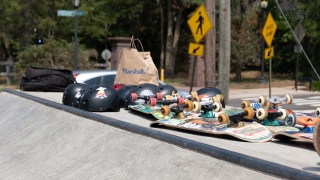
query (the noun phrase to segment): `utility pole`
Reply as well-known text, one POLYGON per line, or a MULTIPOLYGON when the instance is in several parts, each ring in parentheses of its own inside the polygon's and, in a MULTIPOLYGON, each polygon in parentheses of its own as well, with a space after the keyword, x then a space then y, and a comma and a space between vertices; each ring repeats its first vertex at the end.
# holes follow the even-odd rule
POLYGON ((213 87, 215 86, 216 76, 216 69, 215 64, 216 66, 215 56, 216 52, 215 45, 216 40, 215 19, 215 0, 206 0, 206 9, 208 13, 208 17, 209 17, 212 23, 213 28, 209 30, 205 38, 205 86, 208 87, 213 87))
POLYGON ((231 8, 230 1, 220 1, 219 18, 219 68, 218 73, 219 71, 218 83, 219 81, 218 87, 221 91, 224 97, 226 105, 227 103, 228 105, 229 95, 229 87, 230 71, 230 67, 231 35, 231 8))

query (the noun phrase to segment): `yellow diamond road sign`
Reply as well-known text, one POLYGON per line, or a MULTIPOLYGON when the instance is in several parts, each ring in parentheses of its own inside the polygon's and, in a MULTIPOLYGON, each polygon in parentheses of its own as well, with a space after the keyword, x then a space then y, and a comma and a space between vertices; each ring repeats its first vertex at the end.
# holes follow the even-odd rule
POLYGON ((200 44, 192 43, 193 42, 189 43, 189 45, 188 54, 196 56, 202 56, 203 54, 204 49, 204 45, 200 44))
POLYGON ((197 43, 201 40, 212 27, 212 24, 210 19, 207 13, 204 5, 200 5, 191 17, 189 18, 187 22, 190 29, 194 38, 197 43))
POLYGON ((263 29, 262 34, 268 46, 270 47, 274 36, 277 28, 277 26, 270 12, 269 12, 263 29))

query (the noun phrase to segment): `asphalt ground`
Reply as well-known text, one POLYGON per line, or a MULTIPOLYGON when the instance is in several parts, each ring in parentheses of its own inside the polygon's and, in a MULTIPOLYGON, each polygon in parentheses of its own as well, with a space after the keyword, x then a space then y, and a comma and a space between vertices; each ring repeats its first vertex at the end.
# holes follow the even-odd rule
POLYGON ((62 105, 62 93, 23 92, 6 89, 0 94, 1 119, 0 124, 1 129, 0 134, 1 153, 0 160, 0 176, 10 179, 94 179, 126 179, 130 178, 141 179, 182 179, 240 179, 320 179, 320 159, 314 149, 312 144, 298 141, 283 142, 274 140, 266 143, 249 143, 223 136, 214 136, 158 127, 154 128, 149 126, 153 118, 123 109, 119 112, 113 112, 93 113, 62 105))

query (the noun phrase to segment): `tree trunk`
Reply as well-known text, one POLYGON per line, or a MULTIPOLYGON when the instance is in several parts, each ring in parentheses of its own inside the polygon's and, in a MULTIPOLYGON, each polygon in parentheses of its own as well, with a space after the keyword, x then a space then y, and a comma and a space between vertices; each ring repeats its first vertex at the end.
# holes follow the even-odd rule
POLYGON ((174 73, 174 72, 171 66, 172 62, 172 59, 171 54, 173 37, 172 32, 173 27, 172 16, 172 4, 171 0, 168 0, 167 3, 168 19, 167 36, 166 40, 165 63, 165 76, 168 77, 173 77, 174 73))
POLYGON ((218 86, 224 96, 225 102, 227 104, 228 104, 229 92, 229 85, 230 65, 231 37, 231 20, 230 1, 220 1, 219 18, 219 35, 220 33, 219 40, 219 86, 218 86))
POLYGON ((216 72, 215 63, 215 53, 216 55, 215 46, 215 0, 206 0, 206 8, 209 17, 213 25, 213 27, 212 29, 208 31, 207 35, 205 37, 205 84, 206 87, 214 87, 216 78, 215 76, 216 72))
POLYGON ((182 4, 179 5, 178 15, 175 26, 174 37, 173 37, 172 54, 171 53, 172 60, 170 61, 171 63, 171 65, 170 65, 172 69, 171 70, 173 73, 173 77, 175 74, 175 58, 177 53, 178 47, 178 42, 180 38, 180 34, 181 20, 183 8, 182 4))
POLYGON ((164 47, 164 24, 163 9, 163 0, 160 0, 160 10, 161 26, 161 30, 160 35, 161 33, 161 40, 160 42, 161 46, 160 59, 160 69, 163 69, 164 67, 164 54, 165 56, 164 47))

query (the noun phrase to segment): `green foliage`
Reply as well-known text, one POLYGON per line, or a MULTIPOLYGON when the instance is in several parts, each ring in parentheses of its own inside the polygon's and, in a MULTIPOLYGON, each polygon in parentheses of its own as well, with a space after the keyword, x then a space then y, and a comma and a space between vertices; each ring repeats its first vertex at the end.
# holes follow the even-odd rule
MULTIPOLYGON (((26 68, 30 66, 51 68, 64 69, 68 69, 72 70, 74 67, 74 43, 69 43, 63 40, 57 41, 53 39, 46 39, 45 41, 46 43, 42 45, 31 45, 26 47, 24 51, 20 52, 17 57, 19 61, 15 65, 16 71, 21 72, 25 71, 26 68)), ((96 58, 97 54, 96 50, 89 49, 85 49, 83 45, 78 46, 78 69, 93 69, 93 62, 89 60, 92 57, 96 58)))
POLYGON ((312 91, 320 91, 320 81, 313 81, 312 86, 312 91))

